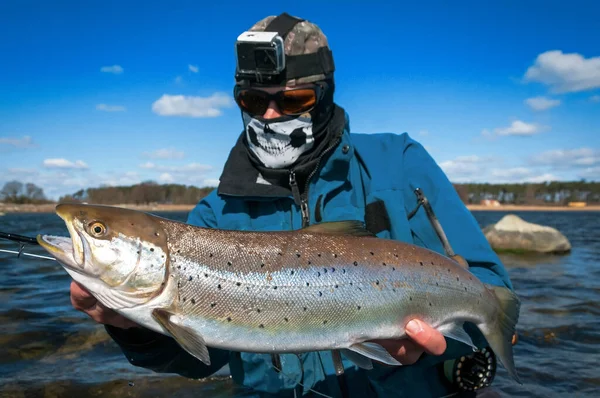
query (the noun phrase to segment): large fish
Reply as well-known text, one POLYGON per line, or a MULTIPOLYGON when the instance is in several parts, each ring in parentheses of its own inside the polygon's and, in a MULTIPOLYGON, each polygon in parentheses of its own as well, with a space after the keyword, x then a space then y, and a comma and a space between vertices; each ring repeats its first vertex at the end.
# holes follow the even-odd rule
POLYGON ((511 341, 519 315, 519 298, 508 288, 483 285, 473 274, 456 262, 435 252, 414 245, 375 237, 365 230, 360 222, 350 221, 322 223, 294 231, 274 232, 235 231, 198 227, 123 208, 94 205, 59 204, 55 211, 66 223, 71 238, 46 235, 37 236, 38 242, 61 263, 72 278, 82 284, 103 304, 144 327, 172 337, 187 351, 206 364, 211 364, 207 346, 243 352, 276 353, 339 350, 359 367, 370 369, 374 360, 391 365, 402 365, 381 346, 369 341, 379 339, 397 339, 405 337, 405 325, 411 318, 418 318, 430 324, 446 336, 474 346, 463 327, 464 322, 471 322, 480 329, 492 349, 510 374, 519 382, 514 364, 511 341))

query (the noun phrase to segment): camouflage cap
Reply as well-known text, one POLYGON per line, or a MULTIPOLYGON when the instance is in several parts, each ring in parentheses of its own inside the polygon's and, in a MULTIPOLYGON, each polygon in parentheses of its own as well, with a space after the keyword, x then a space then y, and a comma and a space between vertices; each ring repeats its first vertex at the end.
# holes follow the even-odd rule
MULTIPOLYGON (((286 55, 298 55, 316 53, 322 47, 329 48, 327 37, 325 35, 317 25, 305 20, 296 24, 293 28, 287 35, 284 44, 284 50, 286 55)), ((292 86, 320 81, 330 77, 323 74, 319 74, 288 80, 286 83, 287 86, 292 86)), ((248 31, 263 31, 276 16, 272 15, 265 18, 254 24, 248 31)))

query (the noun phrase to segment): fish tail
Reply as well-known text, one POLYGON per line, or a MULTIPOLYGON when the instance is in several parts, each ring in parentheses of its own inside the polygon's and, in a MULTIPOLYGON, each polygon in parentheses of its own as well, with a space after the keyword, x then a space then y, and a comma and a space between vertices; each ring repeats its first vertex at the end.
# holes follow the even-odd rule
POLYGON ((513 337, 519 317, 520 307, 520 301, 517 295, 511 290, 505 287, 489 285, 485 285, 491 294, 496 298, 499 304, 499 309, 496 319, 491 320, 486 327, 480 328, 491 348, 504 367, 513 378, 520 384, 522 384, 519 378, 515 367, 513 355, 513 337))

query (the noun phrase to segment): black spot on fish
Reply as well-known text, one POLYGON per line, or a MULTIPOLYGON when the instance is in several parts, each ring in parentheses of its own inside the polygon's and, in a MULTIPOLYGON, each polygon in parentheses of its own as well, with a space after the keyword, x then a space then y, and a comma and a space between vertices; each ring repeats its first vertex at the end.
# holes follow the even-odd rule
POLYGON ((306 311, 307 311, 307 307, 303 307, 303 310, 306 311))
POLYGON ((189 276, 188 281, 192 281, 193 277, 191 276, 189 276))
POLYGON ((353 264, 355 265, 353 266, 355 266, 359 265, 358 264, 357 260, 356 262, 355 260, 353 264))
POLYGON ((409 300, 412 301, 412 297, 410 296, 409 295, 409 300))
POLYGON ((241 282, 236 282, 236 284, 238 287, 241 286, 241 282))
POLYGON ((276 290, 277 288, 277 286, 274 286, 273 289, 276 290))
POLYGON ((317 274, 319 278, 321 275, 321 274, 318 270, 317 274))
POLYGON ((381 264, 384 266, 388 265, 384 262, 381 264))
POLYGON ((257 308, 257 312, 260 313, 261 311, 261 309, 259 308, 257 308))
POLYGON ((301 254, 300 253, 296 253, 297 257, 300 258, 301 256, 301 254))
POLYGON ((186 302, 186 298, 184 296, 183 301, 184 302, 186 302))
POLYGON ((284 321, 287 322, 289 321, 287 317, 284 317, 284 321))
POLYGON ((467 287, 464 287, 465 291, 467 291, 467 287))
POLYGON ((369 253, 372 255, 374 255, 374 252, 372 251, 369 253))
POLYGON ((325 268, 323 269, 324 273, 327 273, 327 269, 325 268))
POLYGON ((137 252, 138 256, 140 253, 139 249, 137 252))
POLYGON ((429 306, 432 306, 432 304, 433 303, 429 302, 429 306))
POLYGON ((395 288, 391 289, 394 291, 392 292, 396 292, 396 289, 395 288))
POLYGON ((439 284, 440 283, 436 282, 436 286, 439 286, 439 284))
POLYGON ((335 268, 332 267, 331 272, 335 272, 335 268))
POLYGON ((333 254, 334 258, 337 258, 337 254, 333 253, 335 254, 333 254))
POLYGON ((319 256, 317 257, 321 257, 321 253, 316 254, 319 256))
POLYGON ((221 286, 221 284, 218 284, 217 288, 219 289, 223 288, 221 286))
POLYGON ((209 253, 209 257, 213 257, 213 253, 209 253))
POLYGON ((262 324, 260 324, 259 327, 259 328, 263 329, 261 328, 264 328, 264 325, 262 324))
POLYGON ((278 255, 281 256, 284 254, 282 252, 278 252, 278 255))
POLYGON ((216 302, 215 304, 214 302, 210 304, 211 308, 214 308, 216 306, 216 302))
POLYGON ((336 283, 335 288, 337 289, 339 287, 336 283))
POLYGON ((379 285, 380 282, 377 280, 376 281, 376 285, 379 285))
POLYGON ((327 320, 325 320, 324 319, 323 324, 327 324, 327 320))
POLYGON ((350 286, 353 286, 353 282, 350 282, 350 286))
POLYGON ((154 252, 154 248, 150 248, 150 251, 153 252, 154 252))
POLYGON ((228 261, 227 264, 229 266, 233 265, 232 264, 231 261, 228 261))
POLYGON ((357 309, 360 310, 361 308, 360 304, 359 306, 358 304, 357 309))
POLYGON ((293 270, 289 272, 291 273, 289 274, 294 275, 294 271, 293 270))
POLYGON ((230 322, 231 322, 232 318, 231 320, 231 317, 227 317, 227 321, 230 322))
POLYGON ((343 274, 347 273, 346 272, 346 270, 344 269, 342 269, 343 274))
POLYGON ((191 300, 192 305, 193 304, 195 304, 195 300, 193 297, 191 300))
POLYGON ((459 277, 456 277, 456 280, 459 281, 460 280, 459 277))
POLYGON ((394 254, 395 257, 398 258, 398 254, 394 254))
POLYGON ((322 296, 322 292, 320 290, 319 292, 319 296, 321 297, 322 296))
POLYGON ((394 267, 392 267, 392 270, 395 271, 397 269, 394 267))
POLYGON ((306 282, 306 286, 309 286, 309 282, 306 282))
POLYGON ((451 269, 449 268, 447 269, 450 274, 451 270, 451 269))
POLYGON ((262 268, 266 265, 263 263, 261 263, 260 266, 262 268))
POLYGON ((207 279, 208 278, 208 274, 206 273, 204 273, 204 275, 207 279))
POLYGON ((419 263, 422 267, 424 265, 423 262, 419 262, 419 263))

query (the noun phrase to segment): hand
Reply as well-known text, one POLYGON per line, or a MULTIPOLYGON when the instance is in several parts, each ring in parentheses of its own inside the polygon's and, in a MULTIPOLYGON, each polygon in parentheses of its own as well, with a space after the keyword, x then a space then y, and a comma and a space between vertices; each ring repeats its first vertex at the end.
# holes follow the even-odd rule
POLYGON ((396 359, 404 365, 410 365, 415 363, 421 356, 425 352, 431 355, 440 355, 444 353, 447 348, 445 338, 441 333, 424 322, 413 318, 406 326, 406 332, 409 338, 397 340, 399 339, 378 340, 374 341, 382 346, 396 359))
POLYGON ((108 308, 99 303, 96 298, 91 295, 83 286, 74 281, 71 282, 70 289, 71 302, 74 308, 85 313, 98 323, 109 325, 124 329, 128 329, 134 327, 140 327, 139 325, 108 308))

